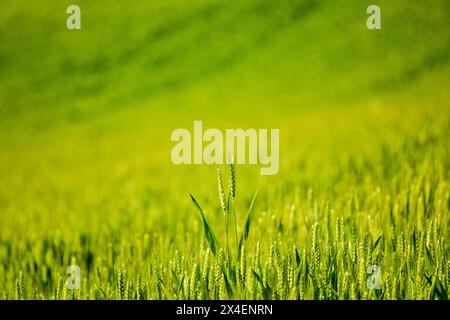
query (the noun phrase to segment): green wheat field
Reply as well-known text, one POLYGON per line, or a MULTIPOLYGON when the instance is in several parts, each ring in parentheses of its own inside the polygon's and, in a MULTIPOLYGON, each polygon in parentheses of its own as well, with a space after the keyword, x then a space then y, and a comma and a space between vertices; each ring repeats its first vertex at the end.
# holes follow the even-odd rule
POLYGON ((60 1, 1 0, 0 5, 0 299, 448 299, 450 295, 450 4, 447 0, 421 1, 246 0, 60 1), (278 128, 280 132, 280 167, 277 175, 261 176, 259 165, 173 165, 171 133, 176 127, 191 130, 196 119, 209 128, 278 128), (66 7, 72 3, 81 6, 81 30, 66 29, 66 7), (366 8, 373 3, 381 7, 381 30, 368 30, 366 8), (73 264, 80 268, 80 289, 69 288, 74 275, 66 271, 73 264))

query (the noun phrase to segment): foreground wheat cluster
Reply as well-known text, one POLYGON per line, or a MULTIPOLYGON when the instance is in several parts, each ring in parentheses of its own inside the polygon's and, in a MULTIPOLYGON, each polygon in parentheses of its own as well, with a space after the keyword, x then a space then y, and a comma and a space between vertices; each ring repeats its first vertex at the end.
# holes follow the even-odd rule
POLYGON ((305 185, 272 192, 261 190, 251 198, 238 203, 239 193, 251 193, 237 188, 239 167, 217 168, 218 191, 207 206, 191 194, 193 205, 188 203, 188 191, 182 201, 188 214, 180 216, 181 222, 175 227, 164 222, 162 218, 140 229, 132 221, 139 220, 141 209, 133 201, 126 204, 137 212, 132 218, 125 218, 116 226, 106 223, 96 225, 96 232, 79 232, 77 236, 66 237, 58 233, 42 235, 31 233, 25 241, 11 241, 0 235, 0 293, 2 299, 447 299, 450 287, 449 234, 448 137, 450 132, 447 121, 407 137, 402 143, 382 146, 378 152, 359 159, 349 159, 339 170, 339 176, 330 183, 335 187, 325 191, 315 190, 305 185), (79 290, 69 290, 65 283, 68 276, 65 272, 68 265, 79 265, 81 272, 81 286, 79 290), (368 286, 368 266, 378 266, 380 271, 380 289, 368 286), (228 180, 221 176, 225 169, 230 172, 228 180))

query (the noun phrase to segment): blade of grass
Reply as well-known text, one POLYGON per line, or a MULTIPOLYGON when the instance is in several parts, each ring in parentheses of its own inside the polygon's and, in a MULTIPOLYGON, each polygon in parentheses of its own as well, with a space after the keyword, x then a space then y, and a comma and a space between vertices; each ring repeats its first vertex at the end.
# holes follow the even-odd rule
POLYGON ((373 245, 372 248, 372 254, 376 248, 377 247, 379 243, 382 238, 382 235, 380 235, 373 245))
POLYGON ((251 226, 253 209, 254 205, 259 189, 257 189, 253 197, 247 213, 247 215, 243 230, 239 240, 238 249, 238 259, 240 259, 241 249, 243 244, 248 238, 250 227, 251 226))
POLYGON ((199 211, 201 216, 204 228, 206 238, 210 247, 210 248, 214 255, 215 255, 219 246, 218 241, 212 229, 208 223, 204 211, 198 203, 192 194, 190 194, 191 199, 199 211))
POLYGON ((252 271, 252 272, 255 277, 262 287, 263 291, 263 296, 264 300, 269 300, 271 297, 272 293, 271 289, 269 285, 265 285, 262 278, 261 277, 258 273, 253 270, 252 271))

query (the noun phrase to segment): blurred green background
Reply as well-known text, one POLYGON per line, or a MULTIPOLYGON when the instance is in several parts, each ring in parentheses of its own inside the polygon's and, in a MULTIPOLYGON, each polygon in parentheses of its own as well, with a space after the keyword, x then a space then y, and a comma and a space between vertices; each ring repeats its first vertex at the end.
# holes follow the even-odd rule
MULTIPOLYGON (((184 127, 191 130, 193 120, 204 120, 204 127, 231 128, 280 128, 280 172, 274 177, 260 177, 258 167, 238 167, 239 194, 247 202, 257 186, 262 186, 262 192, 274 197, 297 186, 304 190, 313 187, 327 192, 330 197, 341 187, 363 180, 364 171, 341 177, 342 169, 351 163, 360 164, 366 159, 376 161, 383 144, 395 145, 431 124, 436 124, 449 119, 449 21, 450 3, 446 1, 376 1, 280 0, 220 1, 204 0, 182 1, 50 1, 2 0, 0 6, 0 234, 9 239, 23 239, 35 234, 60 233, 94 229, 101 225, 132 218, 136 227, 152 225, 163 232, 190 208, 188 193, 193 192, 203 199, 214 200, 215 168, 208 166, 175 166, 170 162, 171 130, 184 127), (66 7, 71 4, 81 5, 82 30, 69 31, 66 27, 66 7), (381 7, 382 30, 368 30, 366 8, 373 2, 381 7)), ((374 184, 383 182, 373 173, 374 184)))

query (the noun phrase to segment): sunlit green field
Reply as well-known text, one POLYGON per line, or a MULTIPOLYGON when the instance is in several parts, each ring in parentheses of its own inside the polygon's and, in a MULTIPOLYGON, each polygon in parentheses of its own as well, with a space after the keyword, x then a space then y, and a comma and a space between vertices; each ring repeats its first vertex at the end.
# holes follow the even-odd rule
POLYGON ((450 292, 450 90, 450 5, 448 1, 375 1, 381 8, 382 30, 366 29, 367 7, 373 1, 283 0, 218 1, 214 0, 97 1, 1 0, 0 5, 0 299, 448 299, 450 292), (207 128, 278 128, 280 132, 280 167, 277 176, 261 176, 258 165, 236 165, 233 178, 228 165, 173 165, 171 133, 175 128, 193 129, 193 120, 201 120, 207 128), (73 2, 82 8, 82 30, 66 30, 66 7, 73 2), (70 289, 66 283, 70 276, 66 271, 70 265, 80 266, 81 289, 70 289), (224 192, 219 192, 217 170, 221 173, 224 192), (379 269, 378 288, 374 287, 374 267, 379 269), (220 205, 221 196, 227 204, 224 211, 220 205))

